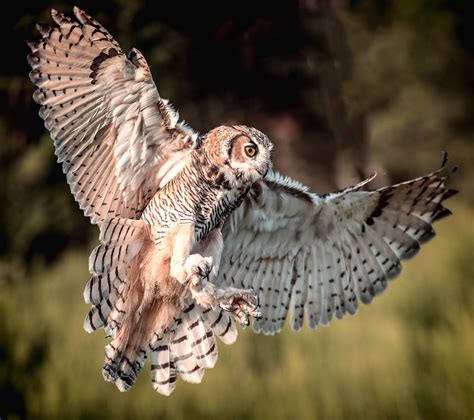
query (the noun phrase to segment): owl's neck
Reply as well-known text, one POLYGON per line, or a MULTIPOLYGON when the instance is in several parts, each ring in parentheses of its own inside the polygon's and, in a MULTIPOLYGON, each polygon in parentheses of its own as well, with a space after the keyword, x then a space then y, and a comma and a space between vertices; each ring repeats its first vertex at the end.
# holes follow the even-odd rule
POLYGON ((235 176, 234 171, 225 163, 219 166, 208 159, 200 153, 193 153, 189 158, 189 167, 190 171, 194 176, 185 175, 185 179, 198 179, 198 195, 204 200, 210 199, 217 206, 223 201, 233 207, 234 203, 238 206, 246 195, 250 186, 243 177, 235 176))
POLYGON ((249 191, 249 187, 243 182, 236 182, 229 178, 225 172, 227 168, 219 168, 203 160, 199 154, 195 154, 189 157, 190 161, 186 169, 182 172, 183 178, 179 181, 187 185, 187 189, 192 192, 193 211, 196 218, 196 239, 200 240, 217 226, 223 224, 233 211, 238 208, 249 191))

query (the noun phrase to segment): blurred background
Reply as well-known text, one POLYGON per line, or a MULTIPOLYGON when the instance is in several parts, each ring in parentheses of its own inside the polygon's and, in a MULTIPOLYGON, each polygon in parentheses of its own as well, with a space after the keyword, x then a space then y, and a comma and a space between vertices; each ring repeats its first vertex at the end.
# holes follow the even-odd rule
POLYGON ((415 260, 406 263, 403 274, 369 307, 361 307, 358 314, 314 331, 291 332, 289 328, 277 337, 258 336, 245 329, 233 347, 220 346, 219 362, 198 387, 180 381, 173 395, 167 398, 152 391, 148 365, 144 368, 135 387, 124 395, 100 377, 105 340, 101 331, 89 336, 81 328, 87 309, 81 294, 88 277, 87 256, 97 241, 97 228, 89 225, 71 196, 32 97, 33 87, 28 78, 26 40, 35 38, 34 22, 51 23, 50 7, 72 14, 72 2, 13 2, 2 13, 2 62, 0 80, 0 418, 142 418, 369 419, 471 419, 474 414, 473 260, 474 252, 474 195, 473 180, 474 146, 474 23, 470 0, 312 0, 232 3, 232 7, 203 2, 153 2, 117 0, 104 2, 82 1, 77 4, 95 17, 117 38, 125 51, 135 46, 145 54, 162 97, 170 98, 190 125, 202 133, 219 124, 237 122, 258 127, 276 143, 275 168, 302 181, 320 194, 355 182, 375 169, 380 173, 372 187, 418 176, 437 168, 444 149, 460 169, 449 185, 462 191, 447 204, 455 215, 435 225, 439 237, 425 246, 415 260))

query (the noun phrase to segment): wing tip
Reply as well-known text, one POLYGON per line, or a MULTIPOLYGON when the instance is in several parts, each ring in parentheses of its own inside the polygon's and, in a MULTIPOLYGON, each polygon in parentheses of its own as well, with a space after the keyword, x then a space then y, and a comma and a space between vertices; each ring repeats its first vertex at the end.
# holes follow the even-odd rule
POLYGON ((86 13, 83 10, 76 5, 74 5, 73 8, 73 12, 77 19, 78 18, 79 20, 80 16, 82 16, 86 13))
POLYGON ((93 309, 92 308, 86 316, 83 322, 83 330, 90 334, 96 331, 96 329, 92 324, 90 314, 93 309))
POLYGON ((415 242, 406 250, 405 250, 401 257, 401 259, 406 260, 412 259, 414 256, 418 254, 421 248, 420 244, 419 242, 415 242))
POLYGON ((452 213, 449 209, 443 207, 435 214, 432 220, 432 223, 440 220, 453 214, 452 213))
POLYGON ((61 12, 53 8, 51 10, 51 16, 55 23, 60 26, 65 24, 72 23, 72 19, 61 12))
MULTIPOLYGON (((447 166, 449 159, 449 155, 447 151, 442 151, 442 156, 441 163, 439 169, 429 175, 435 175, 441 172, 447 168, 447 166)), ((454 165, 449 171, 444 179, 448 178, 449 177, 459 170, 457 165, 454 165)))
MULTIPOLYGON (((33 41, 31 41, 27 40, 26 43, 28 48, 33 52, 36 50, 36 43, 33 41)), ((29 57, 31 54, 28 55, 28 56, 29 57)))
POLYGON ((40 33, 42 37, 48 37, 52 28, 52 27, 46 24, 38 23, 36 23, 35 26, 36 30, 40 33))
POLYGON ((51 12, 51 16, 57 23, 57 20, 56 19, 62 14, 55 9, 56 8, 51 8, 50 14, 51 12))
POLYGON ((442 151, 442 159, 440 167, 441 169, 445 168, 448 161, 448 152, 446 151, 442 151))
POLYGON ((74 5, 73 8, 73 12, 77 20, 82 24, 89 24, 94 23, 93 19, 83 10, 76 5, 74 5))
POLYGON ((442 201, 446 200, 459 193, 459 190, 453 189, 447 189, 443 196, 441 200, 442 201))

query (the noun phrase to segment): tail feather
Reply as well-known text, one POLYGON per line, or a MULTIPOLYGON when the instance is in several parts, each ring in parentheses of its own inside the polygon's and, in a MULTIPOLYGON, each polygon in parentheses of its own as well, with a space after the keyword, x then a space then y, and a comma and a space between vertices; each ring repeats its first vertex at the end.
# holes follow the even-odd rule
POLYGON ((193 338, 191 330, 195 329, 197 324, 202 323, 200 316, 201 309, 191 302, 184 310, 180 318, 176 320, 176 330, 170 341, 170 357, 175 366, 177 372, 181 378, 190 383, 200 383, 204 373, 201 362, 196 358, 193 352, 192 345, 193 338))
MULTIPOLYGON (((103 374, 105 380, 112 382, 122 391, 128 390, 133 384, 147 357, 151 354, 151 369, 153 386, 160 393, 168 395, 174 390, 178 376, 187 382, 196 383, 201 382, 205 369, 213 367, 217 360, 217 349, 215 334, 228 344, 233 343, 237 336, 237 330, 232 315, 222 310, 204 309, 189 298, 181 311, 179 302, 161 300, 148 302, 146 281, 141 278, 143 271, 151 269, 147 264, 148 254, 156 257, 155 252, 150 247, 149 230, 143 221, 118 218, 105 219, 101 226, 100 238, 103 243, 94 249, 89 260, 89 268, 93 274, 84 291, 85 301, 93 305, 84 322, 85 331, 91 332, 99 328, 104 328, 112 340, 106 347, 103 374)), ((159 275, 159 271, 150 275, 159 275)))
POLYGON ((188 300, 180 317, 176 321, 172 331, 168 334, 161 337, 151 346, 151 361, 152 381, 155 390, 165 395, 169 395, 176 387, 177 376, 190 383, 200 383, 203 377, 205 369, 214 367, 218 357, 217 346, 214 335, 220 337, 227 345, 236 340, 237 331, 233 318, 230 314, 222 310, 215 311, 210 309, 205 309, 188 300))
MULTIPOLYGON (((162 303, 152 305, 142 312, 138 322, 134 316, 128 317, 110 344, 106 346, 106 353, 103 368, 103 376, 105 380, 112 382, 122 391, 127 391, 134 383, 149 354, 157 351, 161 352, 160 359, 167 355, 163 352, 171 348, 170 339, 173 331, 167 327, 175 321, 179 308, 173 303, 162 303)), ((172 376, 174 368, 168 361, 167 374, 172 376)), ((155 368, 154 355, 152 361, 152 373, 155 368)), ((163 380, 158 377, 157 381, 163 380)), ((165 363, 161 361, 157 364, 165 363)))
POLYGON ((187 347, 192 353, 192 357, 196 360, 196 364, 203 368, 213 368, 217 360, 217 355, 214 335, 211 326, 207 321, 203 313, 207 311, 193 302, 189 301, 181 316, 180 328, 176 332, 176 340, 180 339, 179 335, 186 337, 187 347))
POLYGON ((105 329, 108 336, 114 339, 105 349, 105 359, 103 371, 103 375, 106 380, 114 382, 120 390, 124 391, 132 386, 147 356, 146 346, 148 339, 146 334, 149 320, 145 317, 139 325, 133 324, 135 309, 142 293, 139 266, 140 262, 138 258, 139 252, 147 244, 149 232, 144 221, 119 218, 112 218, 104 221, 100 227, 100 239, 102 243, 93 250, 89 259, 89 269, 93 275, 84 290, 84 300, 93 305, 84 322, 84 328, 88 333, 100 328, 105 329))
POLYGON ((191 346, 191 341, 186 332, 181 329, 172 340, 170 344, 170 350, 172 359, 176 367, 176 370, 180 377, 187 382, 194 383, 200 383, 204 374, 204 370, 201 365, 199 360, 194 355, 191 346))
POLYGON ((114 336, 122 323, 127 311, 126 291, 131 287, 136 276, 133 267, 133 260, 145 243, 147 231, 144 222, 130 219, 113 218, 105 221, 101 226, 100 238, 103 243, 94 249, 89 259, 89 268, 93 274, 86 286, 84 292, 85 301, 94 305, 86 317, 84 324, 84 329, 89 332, 94 331, 99 328, 106 328, 108 335, 114 336))
POLYGON ((150 347, 151 353, 151 372, 153 388, 160 393, 164 395, 170 395, 176 387, 177 377, 176 367, 171 359, 170 350, 170 334, 166 334, 161 337, 150 347))
POLYGON ((139 372, 143 366, 148 355, 145 349, 141 348, 132 352, 127 355, 127 348, 115 347, 114 341, 105 347, 105 357, 103 369, 103 376, 106 381, 114 382, 120 391, 126 391, 133 385, 137 378, 139 372))
POLYGON ((221 340, 221 341, 228 345, 232 344, 236 341, 238 333, 234 319, 232 315, 221 309, 216 311, 212 310, 207 310, 203 311, 203 318, 208 325, 209 325, 215 335, 216 334, 221 340))

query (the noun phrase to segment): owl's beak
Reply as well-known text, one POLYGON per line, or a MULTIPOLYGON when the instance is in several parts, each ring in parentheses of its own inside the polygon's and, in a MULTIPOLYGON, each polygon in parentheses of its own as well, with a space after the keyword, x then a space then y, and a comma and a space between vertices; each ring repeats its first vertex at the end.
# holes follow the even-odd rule
POLYGON ((265 178, 269 170, 269 167, 268 164, 264 170, 257 169, 257 172, 263 177, 261 178, 265 178))

